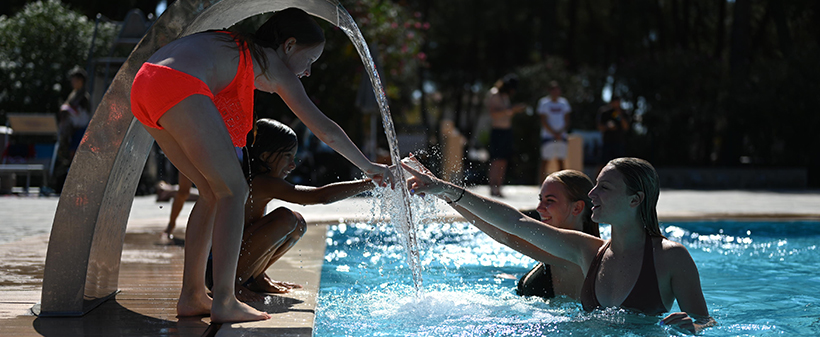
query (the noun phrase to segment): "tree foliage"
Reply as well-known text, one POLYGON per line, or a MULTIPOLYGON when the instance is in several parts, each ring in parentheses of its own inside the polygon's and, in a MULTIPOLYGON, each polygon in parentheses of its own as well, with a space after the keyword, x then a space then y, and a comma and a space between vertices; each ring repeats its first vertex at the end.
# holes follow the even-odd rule
MULTIPOLYGON (((67 73, 75 66, 86 67, 88 54, 95 24, 82 15, 69 9, 56 0, 32 2, 12 17, 0 16, 0 85, 0 112, 56 112, 62 101, 71 90, 67 73)), ((100 46, 110 45, 115 33, 115 27, 111 24, 103 24, 98 35, 98 51, 107 52, 108 48, 100 46)))
MULTIPOLYGON (((535 105, 549 80, 558 80, 573 107, 572 128, 594 130, 594 114, 604 102, 603 91, 620 94, 637 122, 629 138, 629 154, 649 159, 658 166, 726 166, 741 165, 810 167, 810 181, 820 176, 820 158, 806 149, 820 147, 820 138, 813 137, 812 127, 820 124, 820 116, 812 110, 820 104, 818 73, 820 69, 820 3, 809 0, 746 0, 724 1, 656 0, 524 0, 508 2, 484 0, 342 0, 359 25, 367 41, 379 51, 382 76, 399 130, 426 129, 434 136, 442 118, 454 119, 462 132, 472 137, 483 108, 483 96, 494 81, 510 72, 517 73, 522 82, 514 100, 535 105)), ((48 109, 60 100, 42 95, 54 92, 54 83, 63 83, 66 69, 85 62, 82 53, 60 50, 88 43, 90 21, 76 14, 35 16, 32 9, 59 11, 55 2, 30 3, 23 12, 0 23, 3 45, 0 51, 1 109, 48 109)), ((339 123, 360 144, 366 133, 367 118, 354 105, 363 74, 362 63, 343 31, 324 23, 328 43, 310 78, 302 80, 308 93, 326 114, 339 123)), ((537 156, 537 139, 528 133, 537 133, 533 116, 519 115, 514 122, 520 136, 518 148, 529 157, 537 156)), ((287 120, 293 116, 276 96, 259 94, 261 114, 287 120)), ((90 14, 95 1, 70 1, 90 14)), ((152 7, 157 1, 132 1, 133 5, 152 7)), ((533 165, 532 160, 511 167, 533 165)), ((520 183, 534 183, 528 177, 520 183)))
MULTIPOLYGON (((727 166, 741 165, 810 167, 810 181, 820 173, 820 159, 805 149, 820 147, 820 140, 808 129, 820 122, 812 107, 819 105, 817 73, 820 68, 820 4, 813 1, 742 0, 709 2, 681 0, 632 0, 628 1, 556 0, 502 2, 483 0, 454 0, 443 2, 420 0, 407 4, 414 9, 429 7, 426 18, 431 24, 426 43, 430 46, 426 79, 434 83, 443 97, 439 105, 455 117, 461 130, 470 133, 481 111, 481 95, 498 78, 509 72, 517 72, 522 81, 519 92, 514 99, 534 105, 549 80, 558 80, 573 107, 572 128, 595 130, 594 114, 604 102, 604 90, 620 94, 635 115, 637 124, 628 140, 630 155, 641 156, 660 166, 727 166)), ((531 129, 532 118, 517 117, 523 131, 531 129)), ((519 150, 538 147, 535 143, 519 145, 519 150)))

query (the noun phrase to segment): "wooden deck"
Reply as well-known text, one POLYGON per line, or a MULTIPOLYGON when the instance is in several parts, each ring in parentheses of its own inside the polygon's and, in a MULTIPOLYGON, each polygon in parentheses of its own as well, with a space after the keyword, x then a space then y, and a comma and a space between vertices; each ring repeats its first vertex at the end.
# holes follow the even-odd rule
MULTIPOLYGON (((293 249, 267 272, 271 277, 303 284, 306 288, 283 295, 268 295, 264 302, 249 303, 258 309, 271 313, 274 317, 269 321, 237 324, 210 324, 209 317, 176 318, 175 306, 181 287, 183 256, 183 247, 179 245, 157 245, 158 232, 127 233, 125 241, 119 278, 119 288, 121 292, 84 316, 75 318, 42 318, 31 315, 22 315, 11 318, 0 319, 0 336, 57 336, 62 337, 85 336, 234 336, 247 335, 251 331, 252 336, 311 336, 324 247, 325 226, 309 226, 307 233, 293 249)), ((34 268, 39 270, 39 275, 33 275, 42 281, 42 268, 34 268)))

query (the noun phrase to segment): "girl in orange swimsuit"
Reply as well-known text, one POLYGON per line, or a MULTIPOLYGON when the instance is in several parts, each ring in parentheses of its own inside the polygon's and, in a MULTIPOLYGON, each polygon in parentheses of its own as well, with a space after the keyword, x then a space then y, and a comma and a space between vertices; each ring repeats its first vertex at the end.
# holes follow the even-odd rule
POLYGON ((671 313, 661 320, 662 324, 676 326, 694 333, 713 324, 701 288, 697 267, 685 247, 664 237, 660 232, 656 208, 659 195, 658 175, 650 163, 636 158, 619 158, 609 162, 599 174, 596 186, 588 193, 592 203, 592 221, 611 224, 611 240, 606 241, 582 232, 553 227, 530 218, 510 206, 478 195, 432 176, 421 173, 406 165, 406 170, 415 176, 408 181, 410 191, 419 194, 434 194, 444 199, 454 207, 464 208, 509 234, 520 238, 550 254, 579 266, 586 278, 580 296, 585 310, 593 310, 599 307, 621 307, 649 315, 657 315, 668 311, 676 299, 682 312, 671 313))
POLYGON ((310 67, 322 53, 324 46, 324 34, 316 22, 302 10, 290 8, 276 13, 252 35, 244 36, 219 32, 206 32, 190 35, 171 42, 151 56, 135 78, 132 89, 132 111, 175 166, 199 188, 200 196, 191 213, 187 226, 182 290, 176 307, 180 316, 210 315, 212 322, 235 322, 269 319, 269 315, 238 301, 235 296, 236 271, 243 226, 235 226, 244 220, 244 206, 249 190, 233 146, 243 146, 246 135, 253 125, 253 89, 278 94, 294 113, 320 139, 349 160, 377 183, 384 185, 389 176, 387 167, 368 160, 338 125, 323 114, 308 97, 299 78, 310 75, 310 67), (210 246, 213 250, 213 299, 208 295, 204 279, 206 263, 210 246))
POLYGON ((158 129, 164 129, 158 122, 161 116, 171 108, 187 97, 198 94, 206 96, 212 100, 222 116, 235 147, 245 147, 247 133, 252 129, 253 111, 254 68, 247 42, 241 39, 238 35, 222 31, 234 39, 240 52, 238 66, 233 80, 223 89, 218 94, 214 95, 209 87, 201 80, 184 72, 166 66, 145 62, 136 75, 132 87, 131 95, 132 105, 132 112, 136 118, 146 126, 158 129))

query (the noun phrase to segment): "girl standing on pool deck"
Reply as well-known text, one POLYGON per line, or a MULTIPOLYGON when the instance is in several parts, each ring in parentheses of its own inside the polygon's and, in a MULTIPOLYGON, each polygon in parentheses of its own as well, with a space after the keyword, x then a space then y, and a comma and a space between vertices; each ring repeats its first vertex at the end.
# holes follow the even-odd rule
POLYGON ((537 247, 555 256, 572 262, 582 268, 585 278, 580 297, 584 310, 589 311, 602 307, 619 307, 650 315, 657 315, 669 311, 676 299, 682 312, 669 314, 661 320, 660 324, 676 326, 694 333, 715 324, 709 313, 701 288, 697 267, 685 247, 664 237, 660 232, 656 209, 659 193, 658 176, 651 164, 638 158, 618 158, 609 162, 599 174, 597 184, 589 193, 593 205, 592 221, 611 224, 611 239, 606 241, 584 233, 549 226, 528 217, 508 205, 476 195, 463 188, 419 172, 408 165, 403 165, 413 176, 408 182, 411 192, 419 194, 433 194, 445 199, 449 204, 468 209, 479 217, 495 224, 508 233, 522 238, 537 247))
POLYGON ((308 14, 299 9, 289 8, 276 13, 251 36, 246 37, 228 32, 212 31, 194 34, 171 42, 152 55, 136 75, 131 91, 132 113, 145 127, 175 166, 199 188, 200 196, 191 213, 186 232, 185 259, 182 290, 177 306, 178 316, 211 315, 211 322, 234 322, 270 319, 270 315, 238 301, 234 294, 235 277, 241 239, 244 208, 249 188, 244 178, 234 147, 244 147, 246 136, 253 126, 253 89, 278 94, 300 120, 322 140, 380 184, 390 176, 387 167, 368 160, 338 125, 323 114, 308 97, 299 78, 310 75, 312 64, 321 56, 325 43, 323 31, 308 14), (213 299, 208 296, 204 278, 207 255, 213 240, 214 270, 213 299))

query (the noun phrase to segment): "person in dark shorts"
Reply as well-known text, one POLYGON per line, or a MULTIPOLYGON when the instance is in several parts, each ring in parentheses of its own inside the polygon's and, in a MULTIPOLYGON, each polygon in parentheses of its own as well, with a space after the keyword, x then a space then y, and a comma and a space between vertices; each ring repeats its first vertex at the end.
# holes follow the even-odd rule
POLYGON ((502 197, 501 188, 504 182, 508 163, 514 154, 514 141, 512 129, 512 119, 514 115, 525 110, 527 105, 521 103, 514 105, 509 101, 517 88, 518 80, 514 75, 508 75, 495 83, 488 93, 485 101, 491 120, 491 129, 489 149, 490 156, 489 183, 492 196, 502 197))

